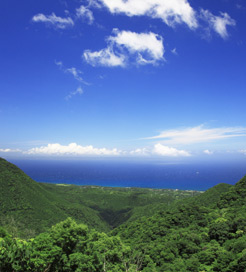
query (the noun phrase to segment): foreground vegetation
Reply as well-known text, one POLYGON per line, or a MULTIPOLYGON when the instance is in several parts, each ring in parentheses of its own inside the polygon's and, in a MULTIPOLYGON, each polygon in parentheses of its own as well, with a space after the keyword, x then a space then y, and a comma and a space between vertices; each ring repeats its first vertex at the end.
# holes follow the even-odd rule
MULTIPOLYGON (((90 272, 105 271, 117 272, 126 271, 141 271, 146 272, 161 271, 186 271, 203 272, 207 271, 240 272, 246 271, 246 176, 235 185, 220 184, 199 195, 173 202, 169 206, 165 204, 155 214, 137 217, 133 220, 126 220, 115 227, 112 231, 105 233, 94 229, 83 224, 77 223, 71 217, 57 224, 31 239, 22 239, 8 233, 4 227, 0 228, 0 271, 26 271, 48 272, 63 271, 73 272, 86 271, 90 272)), ((63 196, 65 202, 73 195, 74 203, 78 201, 75 197, 76 193, 72 188, 71 196, 67 191, 63 196)), ((112 208, 106 197, 98 201, 105 208, 112 208)), ((91 197, 87 196, 82 204, 89 203, 91 197)), ((107 189, 112 196, 111 189, 107 189)), ((158 203, 154 202, 149 205, 154 205, 158 203)), ((89 192, 94 188, 88 188, 89 192)))

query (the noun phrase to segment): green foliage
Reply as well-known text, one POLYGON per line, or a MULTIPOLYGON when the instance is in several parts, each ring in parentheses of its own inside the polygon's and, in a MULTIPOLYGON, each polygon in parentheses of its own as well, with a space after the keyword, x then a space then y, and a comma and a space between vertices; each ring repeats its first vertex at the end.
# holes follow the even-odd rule
POLYGON ((46 226, 50 226, 55 223, 67 217, 54 205, 51 195, 22 171, 14 165, 0 158, 0 201, 1 205, 0 214, 0 225, 5 226, 16 236, 26 236, 26 227, 34 230, 38 232, 44 231, 45 228, 42 222, 46 222, 46 226))
POLYGON ((133 221, 145 215, 151 216, 156 211, 165 209, 177 200, 200 194, 200 192, 191 191, 167 190, 159 190, 135 188, 110 188, 94 186, 75 186, 71 185, 65 186, 53 184, 38 183, 34 181, 14 165, 0 158, 0 201, 1 205, 0 214, 0 225, 5 226, 13 236, 29 238, 46 230, 53 225, 69 217, 71 217, 77 221, 97 230, 107 232, 128 221, 133 221))
POLYGON ((129 262, 130 258, 130 248, 124 245, 119 237, 110 237, 104 233, 100 233, 89 229, 84 225, 78 224, 70 218, 54 226, 47 232, 39 235, 33 239, 26 241, 18 239, 5 238, 0 241, 0 271, 17 271, 22 272, 35 271, 39 272, 48 271, 65 271, 69 272, 80 271, 86 271, 90 272, 95 271, 130 271, 131 263, 129 262))

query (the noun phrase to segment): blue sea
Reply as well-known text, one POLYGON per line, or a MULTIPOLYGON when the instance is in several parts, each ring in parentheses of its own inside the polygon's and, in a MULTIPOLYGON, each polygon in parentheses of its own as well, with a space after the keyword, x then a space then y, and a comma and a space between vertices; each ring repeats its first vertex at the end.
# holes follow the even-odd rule
POLYGON ((218 163, 163 163, 158 161, 150 162, 145 161, 95 160, 28 160, 10 160, 15 164, 33 179, 38 182, 56 183, 82 185, 92 185, 116 187, 131 187, 154 188, 183 189, 181 190, 205 190, 219 183, 225 183, 234 184, 246 174, 246 161, 230 163, 228 162, 218 163))

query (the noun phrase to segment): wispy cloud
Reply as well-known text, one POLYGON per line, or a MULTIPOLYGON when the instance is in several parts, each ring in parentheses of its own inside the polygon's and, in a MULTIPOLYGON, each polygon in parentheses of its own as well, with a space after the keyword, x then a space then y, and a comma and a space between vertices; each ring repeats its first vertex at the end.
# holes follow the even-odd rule
POLYGON ((116 34, 107 38, 107 42, 108 44, 107 48, 94 52, 89 51, 91 50, 86 50, 83 55, 85 60, 92 65, 95 66, 99 65, 104 66, 119 66, 123 67, 126 66, 128 61, 132 59, 132 62, 140 65, 147 64, 157 64, 158 61, 164 60, 164 50, 163 41, 162 37, 156 34, 151 32, 145 33, 139 33, 128 31, 119 31, 118 29, 114 29, 113 33, 116 34))
POLYGON ((73 76, 77 81, 84 82, 82 77, 81 76, 82 72, 74 67, 69 68, 65 69, 65 72, 68 73, 72 74, 73 76))
POLYGON ((83 89, 79 86, 75 91, 68 93, 70 94, 66 96, 65 99, 68 100, 72 98, 73 96, 78 95, 82 95, 83 93, 83 89))
POLYGON ((89 85, 89 83, 85 81, 82 77, 83 72, 78 69, 74 67, 69 68, 65 68, 62 62, 63 61, 55 61, 55 63, 64 73, 71 74, 74 78, 76 80, 87 85, 89 85))
POLYGON ((21 152, 21 150, 19 149, 8 149, 10 148, 2 149, 0 147, 0 152, 5 153, 10 153, 21 152))
POLYGON ((114 14, 118 14, 122 13, 128 16, 148 16, 152 18, 159 18, 168 25, 173 27, 177 24, 183 23, 187 24, 189 28, 193 29, 197 27, 198 25, 195 14, 195 12, 188 2, 187 0, 173 0, 169 1, 151 0, 127 0, 129 1, 121 0, 97 0, 92 1, 102 3, 106 7, 107 7, 110 12, 114 14))
POLYGON ((169 130, 162 131, 159 135, 153 136, 144 139, 149 139, 153 140, 158 139, 162 139, 162 143, 168 144, 192 144, 212 141, 230 138, 246 136, 246 127, 233 127, 211 128, 206 128, 202 125, 198 125, 200 126, 179 129, 169 130))
POLYGON ((227 25, 228 26, 235 26, 236 24, 235 20, 234 20, 226 13, 221 12, 219 17, 212 14, 209 10, 206 10, 202 9, 201 11, 202 18, 207 21, 212 29, 217 33, 224 39, 228 37, 227 25))
POLYGON ((121 154, 121 151, 117 149, 96 148, 91 145, 87 146, 82 146, 75 143, 71 143, 67 145, 62 145, 58 143, 54 143, 56 144, 49 144, 45 146, 37 147, 30 149, 24 153, 34 155, 76 155, 105 156, 117 156, 121 154))
POLYGON ((88 7, 81 5, 80 7, 76 9, 76 14, 77 18, 79 18, 87 21, 88 23, 89 24, 93 24, 94 21, 94 17, 92 12, 88 7))
POLYGON ((173 55, 178 55, 176 48, 173 48, 171 51, 171 53, 175 54, 173 55))
POLYGON ((64 29, 70 27, 71 27, 75 24, 74 23, 71 17, 64 18, 62 17, 56 16, 55 13, 53 13, 50 15, 45 15, 41 13, 37 14, 38 15, 33 16, 32 21, 35 22, 40 22, 44 23, 48 26, 52 26, 52 27, 60 29, 64 29))

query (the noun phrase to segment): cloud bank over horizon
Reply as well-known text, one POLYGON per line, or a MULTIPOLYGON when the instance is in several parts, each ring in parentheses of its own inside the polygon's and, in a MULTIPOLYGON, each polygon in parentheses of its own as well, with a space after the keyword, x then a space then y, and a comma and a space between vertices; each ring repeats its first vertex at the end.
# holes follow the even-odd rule
MULTIPOLYGON (((107 148, 103 147, 99 148, 92 145, 81 145, 76 143, 72 143, 65 145, 58 143, 50 143, 36 147, 31 148, 27 150, 4 148, 0 148, 0 153, 16 153, 28 155, 63 156, 84 156, 133 157, 153 157, 157 156, 170 158, 175 157, 186 157, 208 155, 212 156, 218 153, 222 154, 223 152, 210 149, 206 148, 210 142, 223 140, 227 141, 233 138, 242 137, 246 137, 246 128, 242 127, 231 127, 211 128, 207 128, 203 125, 199 125, 199 126, 162 131, 159 135, 151 137, 139 139, 138 142, 144 141, 145 143, 141 147, 130 149, 107 148), (188 147, 193 151, 188 151, 188 147), (148 143, 151 139, 152 143, 148 143)), ((244 149, 237 150, 233 149, 229 149, 224 152, 225 155, 229 152, 240 154, 246 154, 246 150, 244 149)), ((79 89, 71 93, 67 99, 69 99, 73 96, 82 93, 82 89, 79 89)))
POLYGON ((75 143, 71 143, 67 145, 62 145, 58 143, 50 144, 45 146, 37 147, 32 148, 26 151, 23 151, 23 154, 32 155, 43 155, 54 156, 54 155, 63 156, 113 156, 111 157, 118 156, 149 156, 174 157, 188 157, 192 155, 188 151, 176 149, 176 148, 165 146, 159 143, 150 148, 140 148, 133 150, 129 151, 125 151, 115 148, 111 149, 103 148, 97 148, 91 145, 85 146, 79 145, 75 143))

